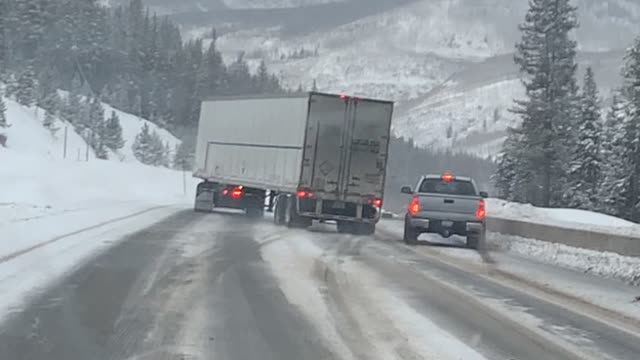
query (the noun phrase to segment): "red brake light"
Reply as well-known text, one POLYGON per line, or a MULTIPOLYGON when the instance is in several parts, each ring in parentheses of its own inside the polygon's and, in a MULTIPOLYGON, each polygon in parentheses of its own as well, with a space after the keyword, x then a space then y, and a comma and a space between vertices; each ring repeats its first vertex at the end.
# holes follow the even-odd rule
POLYGON ((222 192, 223 196, 227 196, 229 192, 229 191, 228 189, 224 189, 222 192))
POLYGON ((479 200, 478 205, 478 207, 476 211, 476 217, 481 220, 485 218, 486 215, 485 202, 484 200, 479 200))
POLYGON ((409 205, 408 210, 411 215, 416 215, 420 210, 420 206, 418 197, 413 197, 413 198, 410 204, 409 205))
POLYGON ((299 190, 297 193, 297 197, 299 198, 303 198, 307 196, 307 192, 303 190, 299 190))
POLYGON ((344 94, 341 94, 339 95, 340 99, 344 99, 343 100, 347 98, 348 97, 344 94))
POLYGON ((450 182, 455 179, 455 176, 453 174, 449 173, 444 173, 441 177, 441 179, 445 182, 450 182))
POLYGON ((374 206, 379 208, 382 207, 382 199, 375 199, 373 202, 373 204, 374 206))
POLYGON ((231 195, 233 198, 237 198, 236 199, 241 197, 243 193, 243 188, 241 187, 237 187, 232 190, 231 195))

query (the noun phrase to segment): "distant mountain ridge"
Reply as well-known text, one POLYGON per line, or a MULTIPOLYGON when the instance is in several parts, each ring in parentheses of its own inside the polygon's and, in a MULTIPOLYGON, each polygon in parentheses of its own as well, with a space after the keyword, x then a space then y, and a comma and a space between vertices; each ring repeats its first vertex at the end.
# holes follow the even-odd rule
MULTIPOLYGON (((420 145, 471 152, 488 157, 497 152, 506 129, 517 121, 508 111, 516 97, 523 94, 512 58, 515 43, 520 36, 517 26, 523 19, 529 3, 525 0, 351 0, 340 3, 298 0, 224 0, 225 10, 206 10, 202 7, 174 14, 174 18, 198 34, 214 24, 220 30, 219 47, 229 61, 241 50, 251 49, 246 55, 255 65, 264 58, 290 88, 301 86, 309 89, 314 79, 321 90, 392 99, 398 102, 394 127, 396 134, 410 136, 420 145), (274 4, 287 2, 288 8, 267 8, 274 4)), ((640 32, 640 2, 632 0, 578 0, 580 28, 577 33, 581 64, 594 66, 603 96, 607 97, 611 88, 617 85, 624 50, 640 32)), ((223 0, 197 1, 205 7, 223 0)), ((159 5, 168 0, 148 0, 159 5)))

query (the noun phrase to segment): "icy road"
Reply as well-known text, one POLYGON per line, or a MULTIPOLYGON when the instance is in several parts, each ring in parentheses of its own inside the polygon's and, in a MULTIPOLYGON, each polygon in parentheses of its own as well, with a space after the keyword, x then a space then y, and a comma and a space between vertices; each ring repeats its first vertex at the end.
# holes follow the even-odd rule
MULTIPOLYGON (((640 352, 640 328, 637 320, 527 284, 492 270, 491 260, 481 265, 444 257, 441 251, 427 247, 408 248, 394 234, 381 231, 374 237, 360 237, 336 234, 332 227, 317 226, 306 232, 276 227, 267 220, 251 223, 242 216, 222 213, 200 214, 182 209, 159 222, 114 241, 107 248, 77 266, 28 301, 28 305, 14 308, 0 323, 0 358, 16 360, 63 359, 67 360, 184 359, 259 360, 342 359, 532 359, 637 359, 640 352)), ((8 267, 52 246, 66 252, 83 245, 58 246, 69 239, 62 239, 56 244, 48 244, 2 259, 0 267, 8 267)), ((16 282, 20 275, 0 280, 16 282)))

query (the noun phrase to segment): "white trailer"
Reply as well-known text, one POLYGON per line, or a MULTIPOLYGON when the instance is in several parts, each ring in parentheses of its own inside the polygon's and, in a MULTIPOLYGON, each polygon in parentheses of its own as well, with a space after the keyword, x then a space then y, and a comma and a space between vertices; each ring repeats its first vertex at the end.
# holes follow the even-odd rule
POLYGON ((274 219, 279 223, 301 227, 310 225, 313 219, 336 220, 341 231, 363 233, 372 232, 379 218, 382 201, 393 104, 389 102, 313 92, 309 93, 271 97, 243 97, 211 99, 203 102, 197 140, 195 176, 204 180, 198 187, 195 210, 208 210, 216 206, 243 208, 253 215, 259 215, 262 211, 266 192, 276 195, 274 219))

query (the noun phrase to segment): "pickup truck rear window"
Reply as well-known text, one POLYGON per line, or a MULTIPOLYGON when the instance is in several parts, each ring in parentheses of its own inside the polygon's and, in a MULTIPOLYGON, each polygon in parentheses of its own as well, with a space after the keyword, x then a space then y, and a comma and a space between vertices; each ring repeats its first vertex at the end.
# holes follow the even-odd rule
POLYGON ((476 191, 472 183, 468 181, 453 180, 448 182, 445 182, 440 179, 424 179, 419 189, 419 193, 430 193, 452 195, 477 196, 476 191))

